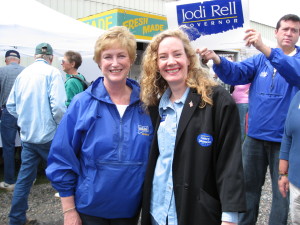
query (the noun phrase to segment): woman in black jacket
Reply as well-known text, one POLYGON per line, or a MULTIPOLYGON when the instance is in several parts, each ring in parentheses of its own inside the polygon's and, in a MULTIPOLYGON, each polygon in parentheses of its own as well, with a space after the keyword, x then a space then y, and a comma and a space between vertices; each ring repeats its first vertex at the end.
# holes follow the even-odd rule
POLYGON ((188 38, 183 31, 177 29, 164 31, 153 38, 146 50, 142 63, 141 98, 150 112, 152 119, 156 124, 155 136, 152 144, 144 188, 142 219, 142 225, 172 224, 187 225, 221 225, 237 224, 238 212, 246 211, 241 153, 240 127, 238 119, 238 110, 233 100, 228 92, 209 78, 205 70, 199 66, 199 61, 192 47, 188 38))

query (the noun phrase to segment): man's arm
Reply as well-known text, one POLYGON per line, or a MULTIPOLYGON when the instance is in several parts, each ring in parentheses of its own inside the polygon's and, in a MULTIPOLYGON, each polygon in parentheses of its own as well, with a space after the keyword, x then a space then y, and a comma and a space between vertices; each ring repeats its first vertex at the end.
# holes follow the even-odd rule
POLYGON ((18 118, 18 115, 16 109, 16 103, 15 90, 16 82, 15 82, 12 88, 6 104, 6 108, 10 114, 14 116, 16 118, 18 118))
MULTIPOLYGON (((261 35, 260 33, 253 29, 247 29, 245 32, 246 34, 244 38, 244 39, 246 43, 245 45, 249 47, 252 45, 258 50, 263 53, 266 57, 269 57, 271 53, 271 48, 264 44, 262 40, 261 35)), ((220 57, 212 50, 210 50, 206 48, 201 48, 196 50, 196 54, 197 52, 205 64, 206 63, 211 59, 213 60, 214 64, 219 65, 221 62, 220 57)))
POLYGON ((66 98, 66 94, 63 80, 59 71, 57 71, 57 74, 53 74, 53 78, 50 85, 51 85, 50 89, 49 98, 52 115, 57 125, 58 124, 59 124, 61 119, 64 114, 66 110, 66 104, 65 106, 66 98))

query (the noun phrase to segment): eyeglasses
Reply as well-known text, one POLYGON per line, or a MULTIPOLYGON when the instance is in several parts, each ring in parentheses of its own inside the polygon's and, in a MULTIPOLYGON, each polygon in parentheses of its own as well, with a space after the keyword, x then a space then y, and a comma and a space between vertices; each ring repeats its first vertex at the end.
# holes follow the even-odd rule
POLYGON ((68 61, 62 60, 62 64, 67 63, 71 63, 68 61))

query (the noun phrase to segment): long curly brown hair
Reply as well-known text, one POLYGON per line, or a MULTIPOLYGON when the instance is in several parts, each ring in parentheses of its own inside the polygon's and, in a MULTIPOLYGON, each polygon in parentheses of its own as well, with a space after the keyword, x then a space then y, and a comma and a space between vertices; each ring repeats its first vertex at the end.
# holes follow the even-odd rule
POLYGON ((165 79, 160 75, 157 64, 158 52, 159 45, 164 38, 171 37, 175 37, 179 39, 183 42, 184 49, 188 59, 189 59, 190 63, 187 76, 186 83, 188 87, 196 89, 197 93, 201 95, 201 103, 200 107, 205 107, 206 104, 213 104, 212 97, 212 87, 218 84, 209 78, 208 71, 201 67, 197 56, 195 51, 191 45, 190 41, 187 35, 180 28, 172 30, 170 29, 162 32, 154 37, 147 47, 143 57, 142 63, 141 86, 141 99, 147 108, 149 106, 157 105, 160 98, 169 86, 165 79))

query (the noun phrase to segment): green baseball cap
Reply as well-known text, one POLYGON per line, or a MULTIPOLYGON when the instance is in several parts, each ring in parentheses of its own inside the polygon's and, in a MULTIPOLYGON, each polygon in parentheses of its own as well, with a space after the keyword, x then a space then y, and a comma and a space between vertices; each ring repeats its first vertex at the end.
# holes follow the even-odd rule
POLYGON ((35 54, 37 55, 40 54, 49 55, 53 55, 53 50, 50 44, 46 43, 40 43, 40 44, 36 46, 35 54))

